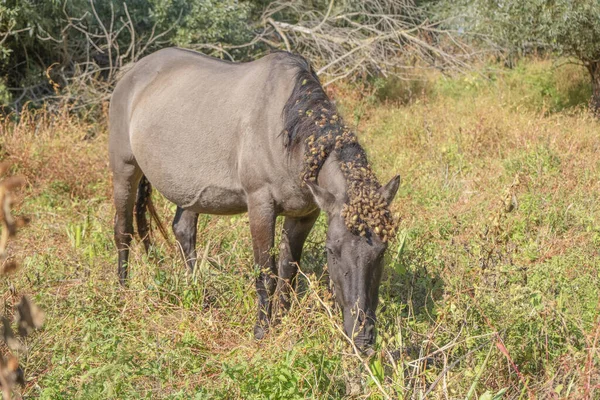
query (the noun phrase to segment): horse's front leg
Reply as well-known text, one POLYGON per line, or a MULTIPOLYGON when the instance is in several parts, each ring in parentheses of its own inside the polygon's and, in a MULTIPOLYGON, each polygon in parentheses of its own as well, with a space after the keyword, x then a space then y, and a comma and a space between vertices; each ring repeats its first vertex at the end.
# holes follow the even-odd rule
POLYGON ((254 330, 255 339, 262 339, 265 335, 268 328, 271 315, 271 297, 274 291, 277 272, 274 257, 272 253, 274 242, 274 233, 276 217, 272 200, 269 198, 257 196, 249 199, 248 204, 248 211, 253 247, 255 265, 259 270, 259 274, 255 281, 258 298, 258 312, 257 321, 254 330))
POLYGON ((283 228, 282 238, 280 246, 279 265, 279 278, 277 284, 277 294, 279 298, 279 303, 280 309, 277 314, 278 318, 288 311, 291 305, 290 291, 296 288, 296 277, 304 243, 320 213, 318 209, 307 216, 296 218, 286 217, 283 228))

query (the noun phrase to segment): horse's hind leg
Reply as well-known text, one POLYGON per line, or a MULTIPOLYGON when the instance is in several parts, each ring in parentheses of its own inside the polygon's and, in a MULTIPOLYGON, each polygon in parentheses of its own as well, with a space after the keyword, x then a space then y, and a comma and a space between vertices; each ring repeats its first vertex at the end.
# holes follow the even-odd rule
POLYGON ((291 305, 290 296, 290 290, 296 288, 296 277, 304 243, 307 237, 319 215, 320 210, 318 210, 307 216, 299 218, 286 217, 283 228, 283 232, 280 246, 279 265, 279 279, 277 283, 277 294, 279 298, 279 304, 281 308, 281 313, 288 311, 291 305))
POLYGON ((196 261, 196 249, 197 225, 199 214, 194 212, 177 207, 176 214, 172 225, 174 234, 182 252, 185 261, 188 267, 190 272, 193 272, 196 261))
POLYGON ((142 174, 140 169, 136 164, 132 164, 121 162, 115 167, 113 167, 113 193, 116 212, 114 224, 114 233, 115 241, 118 251, 118 274, 121 285, 125 285, 128 273, 128 266, 129 250, 133 234, 133 214, 134 204, 136 197, 137 184, 142 174))

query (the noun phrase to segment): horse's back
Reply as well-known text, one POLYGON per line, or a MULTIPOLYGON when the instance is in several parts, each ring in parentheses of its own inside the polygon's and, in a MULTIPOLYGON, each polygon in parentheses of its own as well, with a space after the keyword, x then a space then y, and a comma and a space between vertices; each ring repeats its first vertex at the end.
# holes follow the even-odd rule
POLYGON ((293 88, 295 70, 286 66, 285 55, 272 55, 251 63, 238 64, 225 62, 182 49, 164 49, 141 60, 119 81, 111 101, 111 158, 127 156, 128 151, 153 185, 170 200, 182 207, 208 213, 227 214, 246 211, 246 194, 255 183, 243 179, 244 172, 255 167, 258 182, 270 179, 266 176, 281 167, 279 157, 273 156, 274 148, 280 147, 282 125, 281 112, 293 88), (256 156, 261 163, 254 163, 256 156))

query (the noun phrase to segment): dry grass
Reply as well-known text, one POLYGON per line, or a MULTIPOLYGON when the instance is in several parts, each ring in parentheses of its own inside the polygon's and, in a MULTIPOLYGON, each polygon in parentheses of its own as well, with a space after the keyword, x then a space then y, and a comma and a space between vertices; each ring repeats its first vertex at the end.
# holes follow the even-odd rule
MULTIPOLYGON (((24 393, 31 398, 341 398, 428 397, 437 398, 475 398, 504 391, 504 398, 597 398, 599 391, 599 312, 600 176, 598 124, 581 106, 586 75, 573 67, 553 71, 550 63, 537 61, 493 75, 489 82, 477 76, 431 79, 424 94, 396 106, 388 90, 386 104, 339 86, 334 90, 349 121, 358 121, 359 135, 382 182, 400 172, 404 180, 393 209, 402 216, 400 235, 390 246, 389 261, 382 286, 378 344, 366 367, 358 361, 336 328, 341 316, 328 317, 328 291, 304 278, 291 314, 260 344, 251 337, 255 311, 251 246, 246 217, 201 217, 198 249, 204 260, 195 277, 186 276, 176 251, 159 238, 151 258, 144 256, 138 243, 132 253, 132 282, 128 290, 117 286, 105 115, 93 123, 66 114, 53 116, 43 110, 27 112, 19 122, 3 121, 0 139, 2 158, 11 161, 29 181, 21 210, 32 217, 31 225, 10 249, 26 266, 9 282, 43 306, 47 315, 45 330, 29 339, 24 393), (515 194, 517 207, 507 213, 506 190, 515 194), (511 188, 517 173, 521 183, 511 188)), ((315 283, 321 273, 325 221, 321 218, 307 245, 303 272, 315 283)), ((174 208, 161 198, 157 204, 166 223, 172 217, 174 208)))

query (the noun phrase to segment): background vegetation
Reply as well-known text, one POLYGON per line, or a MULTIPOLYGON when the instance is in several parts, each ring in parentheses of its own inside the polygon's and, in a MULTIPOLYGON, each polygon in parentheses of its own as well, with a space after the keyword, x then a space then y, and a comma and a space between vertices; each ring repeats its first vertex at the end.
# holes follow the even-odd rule
POLYGON ((409 76, 415 69, 427 65, 446 70, 468 68, 465 59, 472 55, 470 48, 449 28, 442 28, 440 17, 419 3, 411 0, 323 0, 301 1, 229 0, 223 1, 201 0, 130 0, 126 1, 58 0, 40 2, 32 0, 6 0, 0 6, 0 101, 18 112, 28 100, 37 106, 49 100, 67 102, 78 108, 88 108, 107 100, 122 68, 159 48, 170 46, 181 46, 198 50, 217 57, 240 61, 254 59, 274 50, 298 51, 312 60, 327 82, 341 80, 364 80, 368 77, 409 76))
MULTIPOLYGON (((115 78, 109 76, 137 56, 123 57, 132 42, 130 24, 135 24, 135 52, 142 54, 172 43, 199 48, 218 56, 247 60, 286 43, 273 27, 281 28, 290 45, 311 43, 293 29, 317 26, 334 3, 330 15, 345 15, 356 3, 311 2, 316 16, 309 18, 294 8, 263 14, 280 3, 268 2, 151 1, 105 2, 7 2, 0 4, 4 97, 7 110, 0 123, 0 158, 13 164, 12 172, 25 175, 28 185, 19 195, 18 213, 32 217, 30 224, 8 250, 24 267, 3 280, 4 314, 11 315, 22 294, 28 296, 45 310, 44 328, 22 340, 25 350, 17 354, 26 376, 22 394, 31 398, 59 399, 188 398, 300 399, 307 398, 506 398, 600 398, 600 261, 598 121, 587 105, 593 90, 588 67, 571 63, 557 47, 532 47, 509 38, 506 30, 519 25, 506 16, 504 29, 491 23, 501 15, 477 7, 499 7, 495 1, 455 5, 455 19, 448 19, 449 3, 434 2, 409 3, 419 8, 417 25, 434 18, 444 35, 468 31, 470 50, 442 63, 439 52, 454 48, 428 29, 421 32, 439 53, 396 59, 419 73, 416 80, 376 63, 327 87, 350 124, 355 127, 382 182, 399 172, 404 180, 392 210, 401 216, 401 232, 390 246, 381 292, 377 342, 371 358, 358 359, 336 331, 342 320, 320 279, 325 258, 323 252, 326 222, 322 216, 307 243, 299 288, 291 313, 264 341, 256 342, 252 336, 255 308, 251 246, 247 217, 200 217, 198 247, 201 257, 195 275, 188 276, 173 244, 159 238, 149 258, 136 242, 132 251, 131 284, 126 290, 117 285, 116 256, 112 236, 113 210, 107 156, 106 96, 115 78), (97 50, 73 18, 85 18, 85 32, 103 32, 99 21, 113 21, 123 27, 118 36, 92 38, 97 50), (488 24, 486 33, 469 24, 478 19, 488 24), (44 40, 46 33, 55 38, 65 34, 68 40, 44 40), (267 39, 237 49, 258 36, 267 39), (486 54, 477 59, 462 56, 473 53, 486 54), (265 14, 275 22, 262 24, 265 14), (91 79, 80 78, 85 68, 91 79)), ((546 10, 561 2, 503 2, 530 12, 528 3, 546 10)), ((159 213, 167 224, 175 207, 156 195, 159 213)), ((332 33, 345 28, 328 21, 332 33)))
POLYGON ((590 76, 593 90, 593 97, 590 104, 594 112, 600 112, 600 25, 598 21, 600 17, 600 3, 594 0, 560 0, 556 1, 538 0, 527 1, 517 0, 500 1, 480 0, 468 1, 447 2, 446 16, 456 15, 458 8, 466 15, 458 23, 464 26, 468 32, 475 33, 489 39, 507 51, 510 56, 517 57, 524 54, 541 53, 570 57, 572 62, 576 62, 586 68, 590 76))

